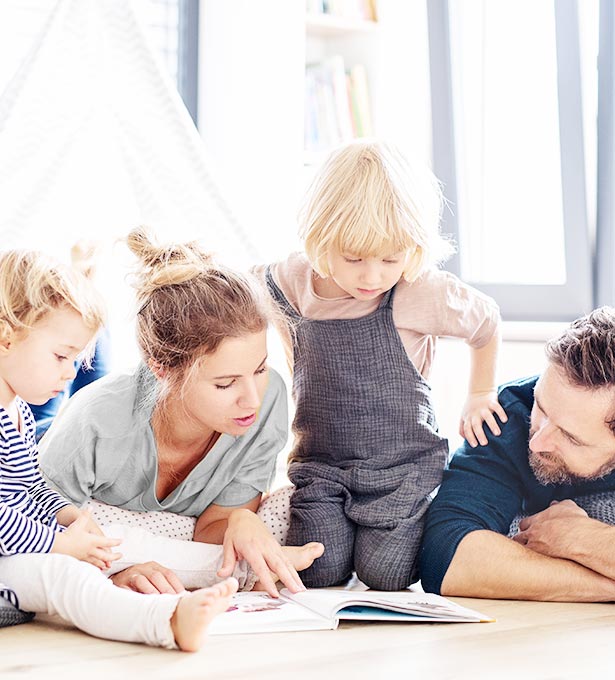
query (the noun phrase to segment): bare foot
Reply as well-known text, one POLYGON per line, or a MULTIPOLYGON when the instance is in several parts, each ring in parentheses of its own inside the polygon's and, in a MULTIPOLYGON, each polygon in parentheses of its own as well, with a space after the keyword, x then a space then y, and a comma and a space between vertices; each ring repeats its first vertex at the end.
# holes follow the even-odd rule
POLYGON ((283 546, 282 550, 285 556, 297 571, 303 570, 309 567, 315 560, 323 555, 324 551, 324 544, 317 542, 311 542, 301 546, 283 546))
POLYGON ((197 651, 203 644, 207 627, 213 618, 227 609, 230 603, 230 598, 238 590, 238 581, 232 577, 212 587, 200 589, 182 596, 179 601, 171 619, 171 626, 177 646, 184 651, 197 651))
MULTIPOLYGON (((282 550, 286 559, 287 559, 297 572, 299 572, 307 568, 318 558, 324 553, 324 544, 317 542, 311 542, 301 546, 283 546, 282 550)), ((258 580, 254 586, 253 590, 258 591, 262 591, 268 589, 258 580)), ((275 583, 280 580, 277 574, 270 572, 275 583)))

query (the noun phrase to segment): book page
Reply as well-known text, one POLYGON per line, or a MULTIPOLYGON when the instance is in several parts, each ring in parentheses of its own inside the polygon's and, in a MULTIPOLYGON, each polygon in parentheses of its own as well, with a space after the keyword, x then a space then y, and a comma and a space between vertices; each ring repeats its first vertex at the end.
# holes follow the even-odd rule
POLYGON ((210 635, 223 634, 258 633, 309 630, 319 630, 334 629, 338 623, 333 619, 328 619, 284 597, 276 599, 262 592, 242 592, 234 595, 230 607, 224 613, 213 619, 208 629, 210 635))
POLYGON ((355 591, 328 589, 316 589, 293 594, 283 589, 284 595, 326 618, 346 618, 345 613, 346 608, 351 608, 348 618, 378 619, 377 610, 370 616, 370 609, 396 612, 408 615, 404 620, 412 620, 416 619, 436 621, 488 621, 492 619, 475 611, 460 606, 440 596, 428 593, 405 591, 396 592, 368 591, 359 592, 355 591))

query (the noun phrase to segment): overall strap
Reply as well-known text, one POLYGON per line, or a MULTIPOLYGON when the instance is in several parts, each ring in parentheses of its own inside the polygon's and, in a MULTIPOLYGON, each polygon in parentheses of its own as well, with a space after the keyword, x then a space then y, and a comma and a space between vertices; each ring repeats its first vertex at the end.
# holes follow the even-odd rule
POLYGON ((295 320, 300 320, 301 317, 289 302, 284 294, 274 280, 271 269, 271 265, 268 265, 265 271, 265 278, 267 286, 273 298, 286 316, 295 320))
POLYGON ((379 304, 378 309, 388 308, 392 309, 393 300, 395 291, 397 284, 392 288, 386 292, 379 304))

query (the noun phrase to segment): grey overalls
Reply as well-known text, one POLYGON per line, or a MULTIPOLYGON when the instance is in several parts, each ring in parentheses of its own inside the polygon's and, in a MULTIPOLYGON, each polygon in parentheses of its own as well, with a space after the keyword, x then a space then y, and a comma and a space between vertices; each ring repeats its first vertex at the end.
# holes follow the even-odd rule
POLYGON ((300 575, 307 587, 323 587, 339 584, 350 576, 354 568, 362 581, 374 589, 395 590, 406 587, 416 579, 417 556, 430 493, 439 485, 448 454, 447 441, 438 434, 430 398, 430 388, 409 359, 393 321, 392 306, 395 287, 385 295, 376 311, 358 319, 316 320, 300 317, 283 295, 268 269, 266 276, 270 292, 294 327, 294 361, 293 390, 296 412, 293 428, 296 438, 287 475, 296 487, 291 499, 291 521, 286 545, 300 545, 309 541, 322 541, 326 553, 300 575))

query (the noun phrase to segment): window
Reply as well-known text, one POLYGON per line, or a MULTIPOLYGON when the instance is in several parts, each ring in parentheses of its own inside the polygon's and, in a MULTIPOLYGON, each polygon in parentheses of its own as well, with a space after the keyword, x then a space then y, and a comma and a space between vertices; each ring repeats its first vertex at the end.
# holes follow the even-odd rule
MULTIPOLYGON (((443 182, 445 194, 450 203, 444 217, 444 230, 453 234, 460 248, 450 267, 460 276, 499 300, 504 318, 524 320, 558 320, 572 318, 590 310, 593 302, 591 245, 586 190, 589 183, 585 171, 596 145, 585 146, 587 129, 583 122, 583 111, 595 112, 595 100, 588 102, 592 88, 582 89, 582 67, 586 81, 595 81, 596 32, 584 31, 582 47, 585 58, 581 59, 579 21, 576 3, 547 0, 429 0, 429 12, 434 148, 434 170, 443 182)), ((597 24, 597 1, 582 2, 584 26, 597 24)))

